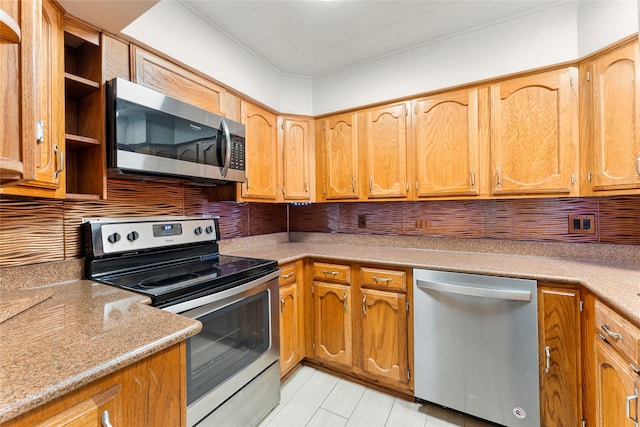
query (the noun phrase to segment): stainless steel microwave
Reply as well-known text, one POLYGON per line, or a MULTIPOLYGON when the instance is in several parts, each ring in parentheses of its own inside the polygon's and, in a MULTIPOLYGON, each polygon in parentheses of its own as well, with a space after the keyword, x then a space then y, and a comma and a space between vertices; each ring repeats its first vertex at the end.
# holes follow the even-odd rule
POLYGON ((124 174, 139 174, 185 178, 198 182, 242 182, 246 181, 245 158, 245 129, 244 125, 178 100, 151 89, 117 77, 107 83, 107 156, 108 168, 124 174))

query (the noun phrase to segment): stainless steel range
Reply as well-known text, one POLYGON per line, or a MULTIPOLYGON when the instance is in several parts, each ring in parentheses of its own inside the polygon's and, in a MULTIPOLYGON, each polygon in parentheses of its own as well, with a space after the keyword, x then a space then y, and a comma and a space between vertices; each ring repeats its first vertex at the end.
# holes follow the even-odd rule
POLYGON ((278 269, 276 261, 219 255, 218 249, 219 225, 217 217, 150 217, 146 218, 101 218, 85 220, 88 252, 86 267, 87 275, 92 279, 143 294, 151 298, 153 306, 199 320, 203 325, 202 331, 187 340, 187 422, 188 426, 231 425, 245 426, 256 425, 280 400, 278 304, 278 269))

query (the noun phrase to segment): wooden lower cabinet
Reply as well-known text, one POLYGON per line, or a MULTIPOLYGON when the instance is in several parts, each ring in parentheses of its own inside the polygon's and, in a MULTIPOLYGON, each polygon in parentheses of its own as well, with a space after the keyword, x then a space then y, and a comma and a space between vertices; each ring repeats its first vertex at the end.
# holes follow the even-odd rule
POLYGON ((303 356, 303 333, 304 321, 302 317, 303 313, 303 306, 301 300, 302 296, 301 287, 303 282, 299 279, 302 277, 302 261, 281 266, 279 298, 280 302, 280 368, 281 376, 285 375, 301 361, 303 356))
POLYGON ((362 289, 362 311, 361 315, 362 343, 362 370, 369 374, 386 378, 401 383, 408 383, 409 379, 408 371, 407 336, 407 299, 405 294, 368 289, 362 289))
POLYGON ((314 280, 313 284, 314 314, 315 329, 314 338, 314 355, 319 359, 333 363, 350 367, 353 361, 352 344, 352 319, 351 308, 352 304, 351 289, 349 285, 318 282, 314 280))
POLYGON ((186 426, 186 344, 182 342, 84 386, 2 424, 2 427, 51 426, 85 427, 116 426, 186 426))
POLYGON ((582 420, 581 389, 580 291, 576 288, 540 282, 538 286, 538 319, 539 341, 541 425, 546 427, 563 426, 579 426, 582 420))

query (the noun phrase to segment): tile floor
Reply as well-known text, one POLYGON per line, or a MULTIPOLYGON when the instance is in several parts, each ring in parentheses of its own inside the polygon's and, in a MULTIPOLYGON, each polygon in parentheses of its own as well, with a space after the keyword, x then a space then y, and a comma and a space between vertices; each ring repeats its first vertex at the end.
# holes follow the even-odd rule
POLYGON ((306 366, 302 366, 283 385, 281 391, 281 403, 263 421, 258 427, 352 427, 356 426, 373 427, 489 427, 492 425, 431 405, 423 405, 406 401, 306 366))

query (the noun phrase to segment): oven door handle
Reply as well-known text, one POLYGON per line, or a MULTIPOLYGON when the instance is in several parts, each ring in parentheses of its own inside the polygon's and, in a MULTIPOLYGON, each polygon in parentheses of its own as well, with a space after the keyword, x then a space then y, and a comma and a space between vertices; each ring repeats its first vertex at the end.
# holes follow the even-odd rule
POLYGON ((225 136, 225 148, 223 152, 224 162, 223 168, 221 174, 224 177, 226 177, 230 166, 231 154, 231 141, 230 132, 227 124, 225 119, 221 117, 221 128, 225 136))
POLYGON ((441 292, 477 297, 521 301, 531 301, 532 297, 531 292, 527 291, 504 289, 486 288, 473 286, 444 283, 420 280, 416 280, 417 287, 424 290, 431 290, 441 292))

